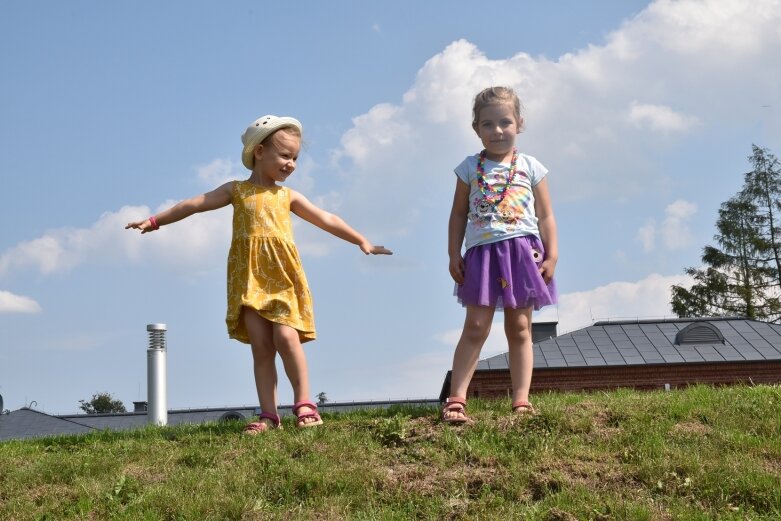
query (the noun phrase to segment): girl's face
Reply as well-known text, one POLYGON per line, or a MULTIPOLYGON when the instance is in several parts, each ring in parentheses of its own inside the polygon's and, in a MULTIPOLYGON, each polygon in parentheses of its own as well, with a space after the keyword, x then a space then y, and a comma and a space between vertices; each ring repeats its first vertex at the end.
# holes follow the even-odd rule
POLYGON ((291 133, 281 130, 273 134, 265 145, 258 145, 255 150, 255 171, 259 171, 260 175, 267 184, 274 184, 278 182, 283 182, 292 174, 296 167, 296 163, 301 145, 301 137, 291 133))
POLYGON ((484 106, 480 111, 479 118, 475 130, 481 140, 486 152, 486 157, 494 161, 503 162, 510 161, 516 137, 520 132, 522 121, 517 121, 512 104, 501 103, 484 106))

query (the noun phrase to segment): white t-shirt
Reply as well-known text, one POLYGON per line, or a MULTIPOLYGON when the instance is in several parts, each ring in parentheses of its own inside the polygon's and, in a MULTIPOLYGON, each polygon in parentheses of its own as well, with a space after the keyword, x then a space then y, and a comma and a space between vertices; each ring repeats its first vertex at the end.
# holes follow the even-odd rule
MULTIPOLYGON (((535 214, 533 189, 546 175, 549 171, 533 157, 518 152, 516 174, 513 178, 511 186, 507 187, 502 200, 498 205, 490 203, 497 198, 492 196, 489 202, 485 200, 477 181, 477 166, 480 154, 469 156, 453 170, 459 179, 470 187, 468 220, 465 236, 465 246, 467 250, 473 246, 495 242, 519 236, 532 235, 539 237, 538 220, 535 214)), ((506 184, 510 167, 510 163, 499 163, 486 158, 484 166, 486 180, 489 186, 498 189, 506 184)))

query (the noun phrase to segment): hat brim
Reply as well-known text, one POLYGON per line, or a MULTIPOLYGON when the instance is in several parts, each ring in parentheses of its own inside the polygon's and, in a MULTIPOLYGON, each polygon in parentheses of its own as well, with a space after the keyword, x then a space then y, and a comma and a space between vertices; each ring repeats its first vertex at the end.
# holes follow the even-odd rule
POLYGON ((258 120, 255 124, 259 130, 253 134, 244 145, 242 153, 242 162, 246 168, 252 170, 254 166, 254 149, 272 134, 280 129, 291 127, 296 128, 301 133, 302 127, 299 121, 294 118, 288 117, 275 117, 275 118, 265 122, 258 120))

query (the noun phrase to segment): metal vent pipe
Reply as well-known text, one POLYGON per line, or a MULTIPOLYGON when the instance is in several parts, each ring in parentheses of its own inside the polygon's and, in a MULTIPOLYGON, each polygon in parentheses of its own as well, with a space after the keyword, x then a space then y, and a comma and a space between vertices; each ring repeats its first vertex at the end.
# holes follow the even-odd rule
POLYGON ((148 423, 159 425, 167 425, 167 394, 166 371, 166 356, 167 356, 165 335, 167 329, 165 324, 148 324, 149 342, 147 353, 147 393, 148 407, 147 411, 148 423))

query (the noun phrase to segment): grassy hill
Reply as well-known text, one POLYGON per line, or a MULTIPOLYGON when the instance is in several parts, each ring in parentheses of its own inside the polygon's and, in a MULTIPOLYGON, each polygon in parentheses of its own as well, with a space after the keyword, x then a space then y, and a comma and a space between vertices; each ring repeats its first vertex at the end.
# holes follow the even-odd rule
POLYGON ((457 428, 438 423, 435 409, 399 409, 330 415, 322 428, 300 430, 286 417, 283 430, 252 438, 241 435, 242 423, 148 429, 127 433, 107 433, 0 443, 0 519, 193 519, 515 519, 554 520, 781 519, 781 385, 725 388, 695 387, 669 392, 552 393, 533 396, 540 414, 522 418, 509 415, 509 400, 471 401, 469 409, 476 424, 457 428))

